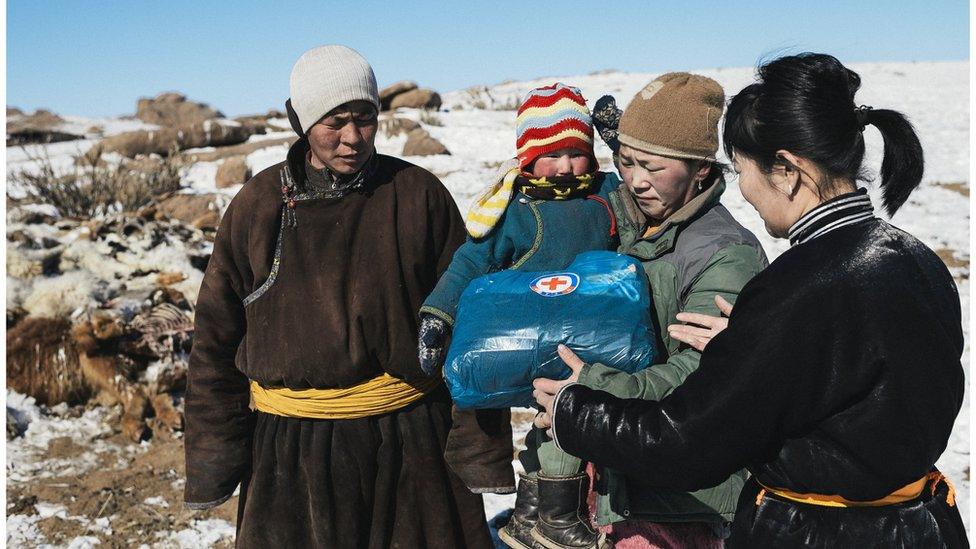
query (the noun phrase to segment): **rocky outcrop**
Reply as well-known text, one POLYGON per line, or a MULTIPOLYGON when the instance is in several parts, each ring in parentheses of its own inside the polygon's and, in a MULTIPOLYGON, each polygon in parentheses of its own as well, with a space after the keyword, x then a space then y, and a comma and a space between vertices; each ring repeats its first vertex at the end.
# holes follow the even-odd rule
POLYGON ((433 110, 439 109, 442 103, 441 97, 436 91, 426 88, 419 88, 416 82, 404 80, 393 84, 379 91, 380 102, 382 111, 390 111, 399 108, 413 108, 433 110))
POLYGON ((434 110, 439 109, 442 103, 440 95, 433 90, 423 88, 419 88, 395 95, 390 101, 390 110, 395 110, 398 108, 413 108, 434 110))
POLYGON ((252 134, 264 135, 268 132, 278 132, 291 131, 289 128, 269 123, 267 117, 262 115, 254 115, 250 116, 243 116, 232 119, 241 124, 250 130, 252 134))
POLYGON ((247 164, 245 156, 241 155, 231 157, 222 162, 216 173, 215 180, 215 184, 217 188, 225 188, 244 183, 251 177, 251 171, 247 164))
POLYGON ((175 92, 161 93, 154 98, 140 98, 137 103, 136 118, 148 123, 162 126, 177 127, 183 127, 202 122, 206 120, 224 117, 220 112, 203 103, 188 101, 184 95, 175 92))
POLYGON ((267 133, 268 127, 266 120, 261 117, 244 116, 246 117, 237 117, 232 119, 243 126, 254 135, 263 135, 267 133))
POLYGON ((421 128, 416 128, 408 133, 406 142, 404 146, 402 154, 406 156, 450 155, 449 151, 443 144, 433 137, 425 130, 421 128))
POLYGON ((83 139, 83 136, 55 130, 24 129, 7 134, 7 146, 14 146, 32 144, 44 144, 76 140, 83 139))
POLYGON ((64 123, 64 119, 52 112, 44 109, 39 109, 29 116, 22 113, 18 115, 9 115, 11 118, 7 125, 8 131, 21 127, 26 126, 48 129, 56 127, 64 123))
POLYGON ((144 154, 154 154, 165 155, 174 149, 181 150, 204 147, 217 147, 244 143, 253 133, 253 129, 232 121, 206 120, 202 122, 179 128, 165 127, 158 130, 142 130, 110 136, 99 142, 95 147, 101 147, 102 153, 115 152, 129 158, 144 154))
POLYGON ((61 117, 49 111, 40 109, 29 115, 25 115, 17 109, 12 109, 17 112, 11 115, 8 107, 8 118, 6 126, 6 135, 7 147, 11 146, 31 144, 42 144, 82 139, 83 136, 59 130, 64 121, 61 117))
POLYGON ((395 83, 379 91, 379 97, 382 111, 390 110, 390 102, 395 96, 418 88, 417 82, 403 80, 395 83))
POLYGON ((191 162, 212 162, 240 155, 247 155, 261 149, 271 147, 285 145, 289 146, 297 140, 297 136, 292 133, 292 136, 279 138, 256 141, 250 141, 236 145, 221 147, 211 151, 206 151, 187 153, 183 155, 191 162))
POLYGON ((94 157, 96 152, 101 153, 118 153, 125 157, 134 158, 138 155, 157 154, 167 154, 174 148, 179 150, 177 131, 170 129, 156 131, 140 131, 128 132, 108 137, 102 140, 91 149, 85 156, 94 157))

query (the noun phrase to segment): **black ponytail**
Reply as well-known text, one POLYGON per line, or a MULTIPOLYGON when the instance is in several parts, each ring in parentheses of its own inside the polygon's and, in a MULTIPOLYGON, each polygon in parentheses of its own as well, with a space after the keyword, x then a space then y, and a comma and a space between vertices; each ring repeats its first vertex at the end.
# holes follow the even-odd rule
POLYGON ((880 171, 884 206, 891 217, 904 203, 910 194, 920 183, 924 168, 923 152, 917 133, 905 116, 896 111, 884 109, 868 111, 867 123, 876 127, 881 133, 884 143, 884 154, 880 171))
POLYGON ((885 109, 857 108, 853 99, 861 84, 860 75, 848 69, 835 58, 825 54, 806 53, 780 58, 764 64, 758 69, 758 81, 744 88, 729 104, 723 132, 724 149, 730 159, 735 151, 750 157, 767 173, 783 161, 776 156, 776 151, 783 149, 814 162, 824 173, 824 180, 816 183, 821 194, 831 191, 832 182, 839 179, 864 180, 869 178, 862 170, 864 151, 863 127, 867 123, 879 128, 884 141, 884 156, 880 173, 885 207, 890 216, 894 214, 920 182, 923 170, 923 153, 916 131, 901 113, 885 109))

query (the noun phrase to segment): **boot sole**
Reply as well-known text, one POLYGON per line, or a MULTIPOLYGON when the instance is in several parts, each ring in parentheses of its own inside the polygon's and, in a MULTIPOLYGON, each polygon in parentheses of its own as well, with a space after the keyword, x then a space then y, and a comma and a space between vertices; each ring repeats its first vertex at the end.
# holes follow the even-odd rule
MULTIPOLYGON (((534 528, 530 533, 531 537, 539 544, 543 546, 547 549, 573 549, 569 546, 559 544, 548 539, 541 534, 534 528)), ((602 549, 610 547, 607 543, 605 534, 600 533, 597 541, 594 545, 579 549, 602 549)))
POLYGON ((507 527, 504 527, 498 530, 499 539, 500 539, 510 547, 514 549, 534 549, 531 545, 527 545, 510 535, 507 530, 507 527))

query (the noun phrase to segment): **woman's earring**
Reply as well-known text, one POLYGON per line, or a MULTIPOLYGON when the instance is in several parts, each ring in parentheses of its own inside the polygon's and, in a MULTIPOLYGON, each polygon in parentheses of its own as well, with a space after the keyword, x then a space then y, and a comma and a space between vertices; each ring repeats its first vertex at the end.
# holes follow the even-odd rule
POLYGON ((698 180, 697 183, 697 187, 698 191, 702 191, 703 189, 703 180, 698 180))

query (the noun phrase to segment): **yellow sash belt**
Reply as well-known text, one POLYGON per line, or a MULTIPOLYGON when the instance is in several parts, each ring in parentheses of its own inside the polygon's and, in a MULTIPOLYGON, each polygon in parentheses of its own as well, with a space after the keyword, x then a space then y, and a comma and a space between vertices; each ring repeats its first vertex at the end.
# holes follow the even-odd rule
POLYGON ((808 493, 799 493, 783 489, 767 487, 760 483, 761 489, 756 499, 756 505, 760 504, 767 492, 788 500, 807 504, 832 507, 876 507, 897 504, 912 500, 919 497, 928 484, 932 493, 935 493, 936 485, 940 482, 945 481, 948 487, 947 502, 950 506, 955 506, 955 494, 954 487, 941 472, 934 471, 921 478, 903 487, 880 499, 871 501, 854 501, 848 500, 838 495, 828 495, 808 493))
POLYGON ((289 417, 321 419, 353 419, 385 414, 398 410, 420 399, 438 387, 442 383, 438 377, 424 380, 411 385, 386 373, 354 386, 338 389, 314 389, 294 390, 286 388, 266 388, 252 380, 250 384, 252 398, 256 409, 266 413, 289 417))

